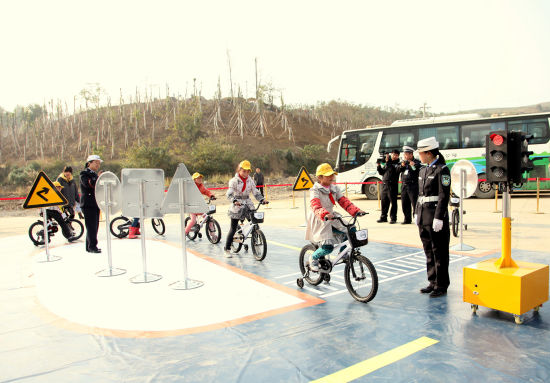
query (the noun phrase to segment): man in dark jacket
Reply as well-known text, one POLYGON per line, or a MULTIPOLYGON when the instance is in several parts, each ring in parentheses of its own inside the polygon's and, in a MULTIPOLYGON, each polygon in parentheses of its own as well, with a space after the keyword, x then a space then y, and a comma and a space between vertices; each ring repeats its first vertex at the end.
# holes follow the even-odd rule
POLYGON ((57 180, 63 188, 61 192, 67 199, 68 203, 65 207, 71 218, 74 218, 75 214, 75 209, 80 213, 80 198, 77 185, 76 184, 73 177, 73 170, 71 166, 65 166, 62 173, 58 176, 57 180))
POLYGON ((415 214, 417 201, 419 192, 418 179, 421 164, 419 160, 415 159, 413 155, 414 149, 409 146, 403 146, 404 158, 400 165, 399 170, 401 177, 402 184, 401 193, 402 209, 404 216, 404 220, 401 224, 411 224, 412 220, 411 209, 413 214, 415 214))
POLYGON ((397 219, 397 198, 398 190, 399 168, 399 150, 395 149, 391 154, 387 153, 385 157, 385 162, 378 163, 377 169, 379 174, 383 176, 382 183, 383 181, 381 197, 381 218, 376 222, 387 222, 388 211, 391 203, 390 218, 390 224, 395 224, 397 219))
POLYGON ((255 174, 253 175, 253 179, 256 185, 256 186, 260 191, 263 197, 264 195, 264 176, 261 172, 260 168, 256 168, 255 174))
POLYGON ((80 204, 85 218, 85 224, 87 232, 86 239, 86 251, 93 253, 99 253, 102 251, 97 246, 97 235, 99 224, 99 220, 100 210, 95 198, 95 190, 96 182, 100 174, 99 169, 102 161, 98 155, 91 155, 87 158, 86 167, 80 174, 80 186, 82 195, 80 204))

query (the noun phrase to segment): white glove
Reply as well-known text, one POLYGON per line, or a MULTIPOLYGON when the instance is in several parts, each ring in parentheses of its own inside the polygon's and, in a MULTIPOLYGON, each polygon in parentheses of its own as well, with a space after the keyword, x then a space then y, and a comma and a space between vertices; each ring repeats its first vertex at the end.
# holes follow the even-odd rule
POLYGON ((438 232, 442 230, 443 226, 443 221, 439 219, 436 219, 434 218, 432 227, 435 232, 438 232))
POLYGON ((413 216, 415 224, 418 226, 420 221, 420 217, 416 214, 414 214, 414 218, 413 216))

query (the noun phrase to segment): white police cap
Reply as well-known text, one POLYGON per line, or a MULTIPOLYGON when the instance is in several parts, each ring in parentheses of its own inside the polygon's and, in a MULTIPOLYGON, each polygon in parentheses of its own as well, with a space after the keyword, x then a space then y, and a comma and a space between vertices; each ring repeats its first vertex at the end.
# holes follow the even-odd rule
POLYGON ((98 161, 103 162, 103 159, 102 161, 99 155, 89 155, 87 159, 87 162, 90 162, 96 160, 100 160, 98 161))
POLYGON ((431 150, 439 148, 439 144, 435 137, 429 137, 418 141, 417 148, 417 152, 422 152, 431 150))
POLYGON ((403 146, 402 151, 405 152, 414 152, 414 149, 412 147, 408 146, 403 146))

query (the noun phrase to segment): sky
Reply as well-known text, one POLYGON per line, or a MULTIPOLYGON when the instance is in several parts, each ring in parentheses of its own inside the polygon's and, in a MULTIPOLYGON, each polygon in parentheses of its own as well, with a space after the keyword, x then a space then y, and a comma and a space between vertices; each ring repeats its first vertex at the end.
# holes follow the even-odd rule
POLYGON ((191 93, 194 77, 204 97, 213 98, 220 78, 223 97, 229 96, 228 54, 231 59, 233 83, 248 97, 253 97, 255 77, 254 62, 257 58, 261 83, 270 83, 288 104, 310 104, 337 99, 363 105, 396 107, 417 110, 425 103, 436 113, 482 108, 530 105, 550 100, 550 1, 541 0, 379 1, 372 0, 348 1, 300 0, 252 1, 140 1, 19 0, 0 2, 0 107, 10 111, 17 105, 40 104, 49 99, 66 101, 72 110, 73 97, 90 84, 99 83, 117 105, 121 89, 126 100, 139 88, 142 94, 148 89, 164 97, 168 83, 171 95, 191 93))

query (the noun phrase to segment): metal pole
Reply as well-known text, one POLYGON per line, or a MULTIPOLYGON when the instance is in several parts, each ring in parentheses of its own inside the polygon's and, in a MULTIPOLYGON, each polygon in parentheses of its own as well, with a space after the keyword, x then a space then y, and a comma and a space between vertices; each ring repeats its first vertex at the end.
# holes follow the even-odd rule
POLYGON ((41 208, 43 219, 44 235, 43 237, 45 242, 46 254, 46 259, 42 261, 37 261, 40 262, 51 262, 60 260, 63 257, 52 255, 50 254, 49 249, 49 236, 47 224, 47 209, 45 208, 41 208))
POLYGON ((459 244, 452 247, 453 250, 469 251, 474 249, 474 247, 467 245, 463 243, 463 200, 466 195, 466 184, 465 186, 466 170, 461 168, 460 177, 460 182, 459 205, 459 219, 460 235, 459 233, 460 240, 459 244))
POLYGON ((306 195, 306 190, 303 191, 304 209, 304 215, 305 219, 304 223, 299 227, 307 227, 307 212, 306 195))
POLYGON ((537 177, 537 191, 536 196, 537 200, 536 209, 536 214, 540 214, 539 210, 540 192, 540 179, 541 178, 537 177))
POLYGON ((377 186, 377 193, 378 205, 378 209, 376 210, 380 211, 381 210, 381 206, 380 189, 380 184, 377 180, 376 184, 377 186))
POLYGON ((348 197, 348 184, 349 183, 345 182, 345 195, 347 199, 348 197))
POLYGON ((494 264, 499 268, 506 268, 517 267, 517 264, 512 260, 511 255, 511 213, 510 209, 511 203, 509 191, 509 186, 507 183, 504 187, 504 191, 502 195, 502 214, 501 237, 501 257, 494 264))

